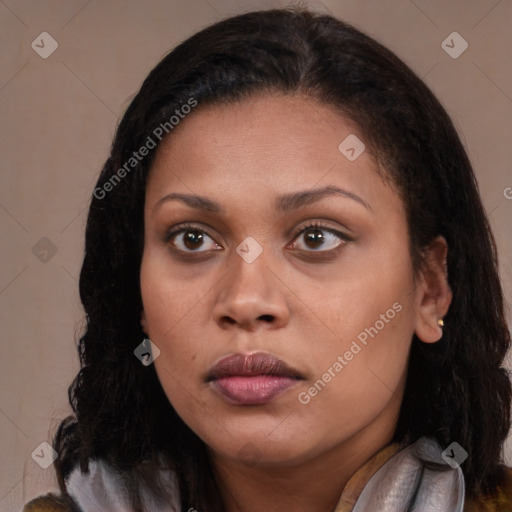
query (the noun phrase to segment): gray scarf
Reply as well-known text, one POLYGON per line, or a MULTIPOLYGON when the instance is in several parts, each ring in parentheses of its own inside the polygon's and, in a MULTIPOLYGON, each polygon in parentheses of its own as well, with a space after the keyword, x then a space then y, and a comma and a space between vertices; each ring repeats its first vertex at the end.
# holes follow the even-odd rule
POLYGON ((377 471, 365 486, 353 508, 353 512, 463 512, 465 493, 465 486, 463 473, 459 465, 452 462, 454 469, 442 458, 442 449, 435 440, 424 437, 397 453, 377 471))
MULTIPOLYGON (((457 464, 454 469, 441 457, 442 449, 435 440, 422 438, 395 454, 379 469, 367 483, 353 507, 352 512, 463 512, 465 490, 463 472, 457 464)), ((122 478, 117 474, 103 461, 90 461, 90 472, 84 475, 77 467, 67 479, 66 486, 69 494, 80 508, 82 512, 126 512, 131 510, 127 495, 123 490, 122 478)), ((169 486, 175 489, 175 503, 162 505, 155 502, 149 494, 143 493, 147 510, 153 512, 175 512, 180 510, 178 489, 174 475, 169 475, 169 486)))

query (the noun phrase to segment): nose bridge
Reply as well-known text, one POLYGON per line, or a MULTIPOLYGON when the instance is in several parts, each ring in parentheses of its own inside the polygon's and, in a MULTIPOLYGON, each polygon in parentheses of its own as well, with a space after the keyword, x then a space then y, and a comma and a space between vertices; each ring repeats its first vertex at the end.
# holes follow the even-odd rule
POLYGON ((268 255, 263 251, 255 259, 243 257, 249 255, 254 256, 254 248, 249 241, 246 247, 243 241, 238 248, 238 252, 232 255, 233 267, 220 284, 220 288, 213 311, 214 319, 223 326, 236 324, 253 327, 259 322, 271 323, 275 325, 281 325, 288 320, 288 310, 285 297, 276 281, 276 277, 269 264, 268 255))
MULTIPOLYGON (((227 291, 235 297, 244 297, 257 296, 264 297, 268 294, 269 276, 272 273, 268 264, 268 257, 262 253, 253 260, 246 260, 237 253, 233 257, 234 263, 232 271, 229 274, 228 281, 230 281, 227 291)), ((251 249, 241 244, 239 247, 240 252, 247 250, 246 254, 250 255, 251 249)))

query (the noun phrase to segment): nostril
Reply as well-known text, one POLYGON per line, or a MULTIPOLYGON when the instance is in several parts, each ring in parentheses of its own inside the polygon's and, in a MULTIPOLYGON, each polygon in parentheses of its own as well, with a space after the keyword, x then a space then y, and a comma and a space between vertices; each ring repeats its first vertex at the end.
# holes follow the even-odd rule
POLYGON ((259 318, 267 322, 272 322, 274 320, 274 316, 272 315, 261 315, 259 318))

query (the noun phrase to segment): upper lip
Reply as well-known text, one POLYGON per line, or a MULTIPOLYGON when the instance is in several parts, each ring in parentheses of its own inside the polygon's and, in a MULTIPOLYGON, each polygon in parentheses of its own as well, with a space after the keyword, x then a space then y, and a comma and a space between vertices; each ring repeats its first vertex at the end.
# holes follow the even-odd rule
POLYGON ((303 378, 298 371, 288 365, 283 361, 276 357, 268 353, 262 352, 247 354, 236 353, 223 358, 212 367, 207 377, 207 381, 211 381, 219 378, 237 376, 249 376, 268 375, 286 377, 301 379, 303 378))

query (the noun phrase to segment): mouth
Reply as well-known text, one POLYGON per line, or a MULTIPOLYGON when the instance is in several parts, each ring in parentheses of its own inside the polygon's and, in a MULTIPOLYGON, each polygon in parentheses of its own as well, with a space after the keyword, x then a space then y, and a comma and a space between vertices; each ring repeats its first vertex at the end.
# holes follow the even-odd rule
POLYGON ((235 354, 225 357, 213 366, 205 381, 210 384, 213 390, 221 396, 224 400, 233 405, 259 405, 269 403, 287 390, 296 385, 299 381, 304 379, 298 372, 276 357, 264 352, 249 354, 235 354))

